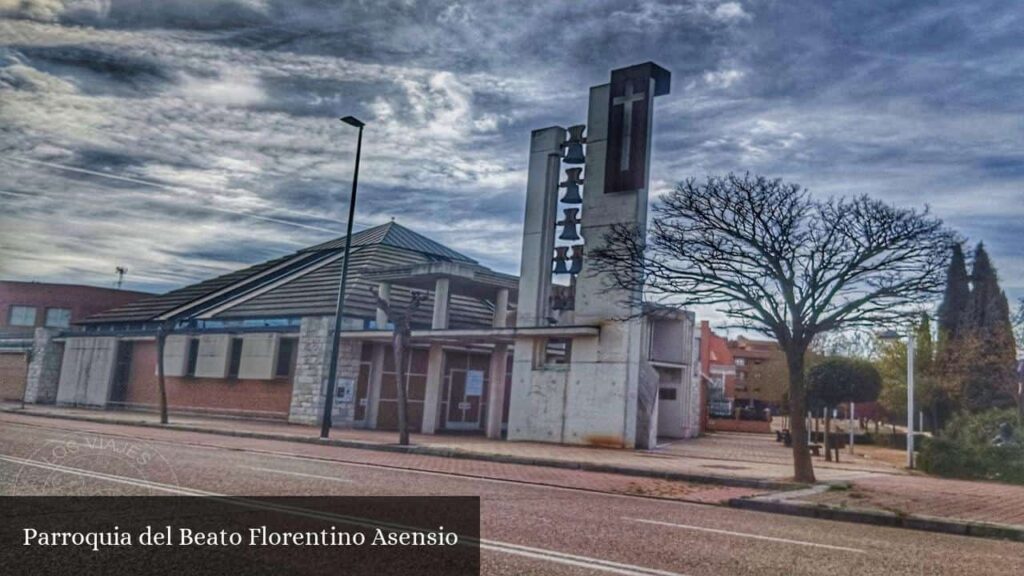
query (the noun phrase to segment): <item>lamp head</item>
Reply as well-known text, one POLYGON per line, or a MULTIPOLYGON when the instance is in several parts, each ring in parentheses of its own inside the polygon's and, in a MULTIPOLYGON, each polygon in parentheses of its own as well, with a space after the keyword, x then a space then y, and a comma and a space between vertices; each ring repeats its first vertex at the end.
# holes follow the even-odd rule
POLYGON ((365 124, 353 116, 346 116, 340 119, 340 120, 345 123, 357 128, 362 128, 365 124))
POLYGON ((899 333, 893 330, 884 330, 876 333, 876 337, 882 340, 886 340, 891 341, 899 340, 903 337, 899 333))

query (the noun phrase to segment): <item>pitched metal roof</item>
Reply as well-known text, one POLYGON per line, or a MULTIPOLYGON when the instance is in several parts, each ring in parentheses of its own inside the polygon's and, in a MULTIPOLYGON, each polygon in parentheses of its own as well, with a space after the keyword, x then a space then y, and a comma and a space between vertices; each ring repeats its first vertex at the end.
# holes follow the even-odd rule
MULTIPOLYGON (((477 263, 475 260, 394 222, 384 224, 355 233, 352 237, 352 247, 376 244, 386 245, 421 253, 429 257, 433 256, 444 260, 477 263)), ((304 252, 327 250, 344 249, 346 236, 341 237, 303 250, 304 252)))
POLYGON ((294 257, 295 253, 275 259, 181 288, 164 294, 146 298, 96 314, 77 323, 89 324, 131 322, 144 322, 149 321, 164 313, 199 299, 259 274, 294 257))
MULTIPOLYGON (((302 315, 332 312, 336 296, 341 259, 306 274, 302 273, 344 248, 344 236, 274 260, 262 263, 154 297, 145 299, 92 316, 82 322, 87 324, 134 323, 152 321, 171 312, 175 315, 189 317, 222 303, 241 297, 240 303, 214 316, 219 318, 264 315, 302 315), (265 293, 260 288, 296 274, 297 278, 265 293), (244 295, 260 292, 255 298, 244 295)), ((354 284, 360 284, 358 270, 429 261, 450 261, 477 264, 474 260, 396 223, 392 222, 353 234, 352 271, 354 284)), ((367 283, 351 292, 346 301, 354 304, 355 311, 372 314, 376 307, 369 299, 368 287, 375 284, 367 283)), ((469 306, 467 323, 484 320, 486 309, 480 302, 469 306)))

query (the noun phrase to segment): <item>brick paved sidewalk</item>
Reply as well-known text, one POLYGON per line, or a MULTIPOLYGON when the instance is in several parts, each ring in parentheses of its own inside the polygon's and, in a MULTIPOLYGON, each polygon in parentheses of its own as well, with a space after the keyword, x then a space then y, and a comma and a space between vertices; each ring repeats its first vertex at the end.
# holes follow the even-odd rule
MULTIPOLYGON (((769 490, 746 487, 735 487, 551 467, 533 466, 512 463, 343 447, 315 442, 302 442, 224 435, 155 426, 129 426, 125 422, 109 423, 94 420, 46 419, 10 411, 1 411, 0 426, 15 424, 41 426, 40 430, 61 432, 73 437, 99 435, 130 438, 134 441, 172 443, 179 446, 201 446, 270 454, 283 454, 296 457, 456 476, 478 479, 495 480, 606 493, 665 499, 704 504, 725 504, 731 499, 767 494, 769 490)), ((0 441, 4 454, 19 457, 32 457, 29 453, 0 441)), ((5 480, 0 476, 0 494, 4 493, 5 480)))
MULTIPOLYGON (((635 475, 662 473, 735 480, 786 482, 792 473, 788 450, 774 442, 773 437, 742 434, 717 434, 699 439, 666 443, 650 452, 487 440, 478 436, 412 434, 411 441, 419 448, 430 449, 416 465, 440 471, 462 469, 495 473, 505 460, 518 463, 538 459, 549 466, 561 464, 569 468, 584 465, 632 470, 635 475), (441 454, 458 458, 436 458, 441 454)), ((870 458, 871 447, 857 447, 858 456, 843 455, 844 461, 838 464, 815 459, 816 474, 820 482, 848 481, 850 489, 806 494, 790 501, 810 505, 825 505, 842 509, 875 510, 898 514, 1020 526, 1024 529, 1024 487, 993 483, 939 479, 901 470, 879 458, 870 458)), ((729 498, 750 496, 763 491, 722 487, 701 492, 676 483, 649 478, 643 480, 612 480, 615 474, 589 473, 577 480, 570 480, 577 470, 533 468, 530 474, 543 484, 564 485, 596 482, 593 489, 623 493, 644 493, 658 496, 716 502, 729 498)), ((283 440, 302 440, 305 444, 288 449, 300 454, 310 450, 329 451, 334 448, 310 442, 319 436, 319 428, 278 422, 172 415, 170 428, 192 435, 207 431, 261 435, 283 440)), ((114 424, 157 424, 156 414, 29 406, 23 411, 7 404, 3 409, 24 415, 79 419, 114 424)), ((379 451, 394 446, 395 432, 333 429, 331 439, 375 450, 348 451, 365 453, 360 459, 381 464, 398 455, 379 451)))
POLYGON ((983 522, 1017 526, 1024 530, 1024 487, 990 482, 944 479, 918 475, 906 476, 876 476, 855 480, 849 490, 832 490, 795 499, 799 501, 851 509, 879 510, 896 514, 948 519, 972 522, 983 522))
MULTIPOLYGON (((527 442, 494 441, 475 435, 411 435, 411 442, 424 452, 467 458, 504 459, 526 463, 579 467, 644 475, 662 474, 714 481, 752 484, 781 485, 790 482, 792 471, 789 449, 775 443, 773 436, 721 433, 698 439, 670 442, 653 451, 636 451, 527 442)), ((255 434, 309 441, 320 436, 318 427, 288 424, 283 422, 171 415, 171 427, 241 434, 255 434)), ((62 408, 29 405, 22 411, 8 404, 3 408, 29 415, 69 418, 78 418, 116 423, 154 425, 159 421, 153 413, 62 408)), ((869 475, 902 473, 899 469, 885 463, 845 459, 840 465, 815 459, 817 477, 821 481, 844 481, 869 475)), ((396 432, 350 429, 333 429, 330 439, 348 444, 382 449, 395 445, 396 432)))

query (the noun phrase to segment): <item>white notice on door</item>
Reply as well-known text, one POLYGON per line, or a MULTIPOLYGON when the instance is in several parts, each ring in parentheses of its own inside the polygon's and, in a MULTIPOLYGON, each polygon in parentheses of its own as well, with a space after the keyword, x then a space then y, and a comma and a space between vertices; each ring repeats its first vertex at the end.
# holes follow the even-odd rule
POLYGON ((483 392, 483 388, 484 372, 477 370, 469 370, 466 374, 465 396, 482 396, 483 392))

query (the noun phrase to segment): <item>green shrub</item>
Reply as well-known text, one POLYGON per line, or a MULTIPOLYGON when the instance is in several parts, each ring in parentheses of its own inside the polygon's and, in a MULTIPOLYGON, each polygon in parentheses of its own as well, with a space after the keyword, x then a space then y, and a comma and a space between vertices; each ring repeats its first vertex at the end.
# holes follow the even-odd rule
POLYGON ((1007 410, 992 410, 976 414, 963 414, 953 418, 939 436, 924 440, 918 462, 921 469, 932 474, 948 477, 991 480, 1019 484, 1024 484, 1024 432, 1013 409, 1007 410), (1013 436, 1014 444, 1007 446, 993 446, 992 441, 999 433, 999 425, 1006 422, 1014 428, 1013 436))

